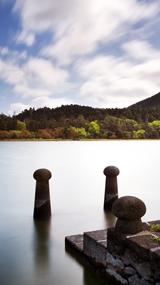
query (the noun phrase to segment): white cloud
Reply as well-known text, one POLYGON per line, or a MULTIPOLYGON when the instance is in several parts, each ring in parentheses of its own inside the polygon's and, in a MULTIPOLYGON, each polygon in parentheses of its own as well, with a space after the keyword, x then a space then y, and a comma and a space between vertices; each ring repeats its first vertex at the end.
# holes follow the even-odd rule
POLYGON ((60 98, 49 98, 44 96, 42 97, 38 97, 34 99, 29 103, 31 104, 24 104, 20 102, 10 104, 9 116, 10 115, 12 116, 14 113, 18 114, 25 110, 25 109, 29 109, 31 107, 36 109, 39 108, 47 107, 52 108, 60 107, 62 105, 73 104, 72 100, 64 97, 60 98))
POLYGON ((35 35, 32 33, 25 30, 22 31, 18 33, 17 34, 15 37, 15 38, 18 44, 19 43, 23 43, 27 45, 28 46, 32 46, 33 42, 34 44, 35 39, 35 35))
POLYGON ((67 71, 54 66, 53 65, 49 60, 46 60, 38 58, 31 58, 23 67, 24 72, 27 77, 27 81, 28 81, 30 85, 35 85, 55 93, 55 90, 59 89, 58 92, 62 92, 66 87, 67 86, 66 82, 69 76, 67 71))
POLYGON ((156 13, 157 5, 153 3, 152 5, 139 4, 134 1, 100 1, 95 0, 92 4, 88 1, 83 2, 84 9, 76 11, 75 16, 72 23, 65 32, 61 38, 59 36, 57 41, 43 48, 41 52, 43 56, 49 56, 47 57, 57 58, 59 64, 67 64, 74 60, 77 56, 81 56, 89 54, 97 50, 99 42, 105 42, 116 41, 123 35, 127 34, 127 33, 131 27, 131 25, 136 23, 140 20, 142 20, 153 17, 156 13))
POLYGON ((28 51, 24 50, 21 52, 20 52, 17 50, 11 50, 7 47, 4 47, 0 46, 0 53, 1 57, 4 57, 2 58, 6 57, 8 59, 12 60, 12 62, 19 62, 21 60, 26 60, 27 58, 27 52, 28 51))
POLYGON ((6 47, 1 47, 0 50, 1 55, 4 56, 2 55, 7 55, 9 53, 9 49, 6 47))
POLYGON ((15 94, 25 99, 30 98, 32 107, 53 107, 64 104, 71 104, 72 100, 65 98, 69 91, 74 91, 75 84, 71 84, 70 80, 76 81, 76 87, 81 86, 77 92, 81 101, 86 102, 98 107, 124 107, 150 96, 155 93, 159 92, 159 82, 160 74, 159 70, 160 60, 160 54, 159 50, 154 49, 149 42, 149 34, 154 22, 157 18, 160 11, 159 0, 152 1, 124 0, 45 0, 15 0, 14 12, 19 13, 21 21, 21 26, 16 36, 17 43, 23 43, 27 45, 27 52, 12 51, 5 47, 0 47, 0 64, 0 79, 12 86, 15 94), (31 57, 28 55, 37 50, 39 57, 31 57), (36 47, 36 35, 42 33, 41 37, 37 37, 37 41, 41 39, 36 47), (47 40, 47 45, 43 45, 47 40), (63 98, 55 99, 60 96, 63 98), (118 55, 120 51, 122 56, 118 55), (45 34, 46 31, 50 33, 45 34))
MULTIPOLYGON (((74 60, 78 56, 85 55, 96 51, 100 42, 109 42, 113 40, 117 40, 119 37, 128 33, 132 26, 140 21, 151 20, 157 15, 160 10, 158 1, 154 1, 145 3, 144 1, 138 2, 135 0, 111 0, 113 1, 108 0, 104 1, 100 0, 48 0, 44 1, 36 0, 17 0, 13 11, 19 11, 21 16, 22 26, 25 34, 26 30, 32 34, 39 33, 49 30, 53 33, 53 42, 44 47, 41 52, 43 56, 56 58, 60 64, 67 64, 74 60)), ((32 40, 30 42, 31 45, 32 40)))
POLYGON ((25 110, 26 109, 28 109, 32 106, 21 103, 12 103, 14 104, 10 104, 9 116, 10 114, 11 116, 15 113, 14 112, 17 114, 18 114, 25 110))
POLYGON ((61 93, 72 89, 73 85, 68 82, 68 78, 69 76, 67 71, 55 66, 48 60, 37 58, 31 58, 23 64, 18 66, 18 63, 13 61, 9 59, 5 61, 0 59, 0 78, 9 84, 13 86, 13 91, 21 96, 26 98, 31 96, 34 97, 44 96, 48 96, 61 93))
POLYGON ((136 40, 132 40, 132 41, 126 43, 122 45, 122 47, 126 53, 127 56, 135 59, 142 60, 156 59, 160 58, 160 51, 153 48, 149 42, 145 41, 136 40))
POLYGON ((25 49, 23 52, 19 53, 19 59, 25 59, 23 60, 27 59, 27 51, 25 49))
POLYGON ((87 60, 82 60, 77 62, 75 69, 84 81, 80 89, 79 96, 82 99, 90 102, 94 101, 97 106, 102 107, 127 107, 136 102, 144 99, 159 92, 160 84, 159 85, 160 72, 159 68, 160 64, 160 55, 158 51, 157 52, 146 42, 129 42, 122 46, 127 52, 124 57, 118 58, 111 56, 98 56, 93 59, 87 60), (132 53, 132 57, 136 58, 137 53, 139 50, 139 54, 137 57, 140 61, 135 62, 128 58, 128 54, 132 53), (136 49, 132 49, 132 43, 135 44, 136 49))
POLYGON ((25 84, 16 84, 14 88, 13 87, 13 91, 16 93, 14 94, 18 94, 22 96, 22 98, 35 97, 43 96, 47 96, 51 95, 51 92, 41 88, 35 87, 37 88, 31 88, 29 87, 25 84))
POLYGON ((25 84, 24 73, 22 69, 21 69, 11 60, 4 61, 0 59, 0 78, 2 79, 7 83, 11 85, 15 85, 21 82, 24 84, 25 84))
POLYGON ((39 108, 44 107, 55 108, 62 105, 66 105, 73 104, 72 100, 64 97, 60 98, 53 98, 43 97, 39 97, 34 99, 33 99, 31 103, 33 107, 39 108))

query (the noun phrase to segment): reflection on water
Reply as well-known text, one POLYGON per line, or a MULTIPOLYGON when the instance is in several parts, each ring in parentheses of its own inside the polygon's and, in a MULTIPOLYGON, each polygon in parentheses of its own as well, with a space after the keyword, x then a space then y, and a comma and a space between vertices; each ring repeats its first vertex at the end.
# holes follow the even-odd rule
POLYGON ((50 232, 51 222, 50 220, 48 221, 42 221, 44 222, 38 221, 34 221, 34 227, 33 242, 34 262, 34 267, 37 274, 38 274, 43 271, 43 274, 47 273, 50 269, 50 232))
POLYGON ((147 211, 142 221, 151 221, 159 219, 160 182, 159 169, 160 154, 159 150, 160 141, 156 141, 131 141, 55 142, 0 142, 0 160, 1 164, 0 181, 0 284, 7 285, 60 285, 99 285, 104 283, 98 277, 74 257, 65 251, 65 236, 80 234, 84 232, 104 229, 115 225, 116 219, 112 213, 103 211, 105 184, 104 168, 109 165, 115 165, 121 170, 118 179, 118 187, 119 197, 127 195, 133 195, 143 200, 147 207, 147 211), (35 188, 35 181, 32 174, 39 168, 48 168, 52 173, 52 179, 50 179, 50 194, 52 209, 52 217, 50 222, 33 222, 33 215, 35 188))
POLYGON ((106 223, 106 229, 110 227, 114 227, 116 222, 116 218, 112 212, 110 211, 104 211, 104 216, 106 223))
MULTIPOLYGON (((80 258, 74 254, 73 253, 70 249, 66 248, 65 249, 66 255, 67 255, 79 265, 83 268, 83 284, 86 285, 106 285, 111 285, 108 281, 106 284, 106 281, 95 273, 95 272, 87 267, 81 260, 81 258, 80 258)), ((105 226, 104 228, 114 227, 116 220, 116 218, 111 211, 104 211, 103 215, 104 213, 105 226)))
POLYGON ((87 285, 112 285, 108 280, 106 283, 106 281, 98 276, 97 275, 96 273, 90 270, 88 270, 84 265, 83 272, 83 281, 84 283, 82 284, 87 285))
POLYGON ((65 250, 67 256, 73 261, 79 266, 80 266, 83 271, 83 279, 82 284, 87 285, 111 285, 108 281, 106 284, 106 281, 95 273, 92 269, 85 265, 79 257, 73 254, 74 253, 67 248, 65 250))

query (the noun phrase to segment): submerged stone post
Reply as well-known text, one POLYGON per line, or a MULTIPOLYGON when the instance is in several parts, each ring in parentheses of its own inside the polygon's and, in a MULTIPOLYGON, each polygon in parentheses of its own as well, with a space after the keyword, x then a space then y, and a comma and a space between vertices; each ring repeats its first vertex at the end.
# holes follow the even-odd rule
POLYGON ((143 229, 143 225, 141 219, 141 218, 146 212, 146 207, 143 201, 133 196, 125 196, 120 198, 114 203, 114 204, 112 208, 113 214, 118 218, 115 227, 115 231, 124 234, 135 234, 141 232, 143 229))
POLYGON ((118 168, 114 166, 109 166, 104 169, 104 174, 106 177, 105 191, 104 202, 104 210, 112 211, 112 206, 114 202, 118 199, 118 191, 117 180, 117 176, 118 176, 120 172, 118 168))
POLYGON ((36 181, 35 203, 34 208, 34 219, 37 220, 48 220, 51 216, 50 194, 49 191, 49 179, 50 179, 52 175, 50 171, 46 169, 39 169, 34 172, 33 176, 36 181))

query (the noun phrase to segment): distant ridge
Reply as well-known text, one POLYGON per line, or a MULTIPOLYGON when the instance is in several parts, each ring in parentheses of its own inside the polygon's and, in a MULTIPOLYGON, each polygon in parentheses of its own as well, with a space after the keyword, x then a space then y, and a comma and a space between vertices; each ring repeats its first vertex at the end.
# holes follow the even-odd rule
POLYGON ((158 93, 157 94, 150 97, 144 100, 138 102, 128 107, 128 108, 141 109, 146 109, 159 108, 160 110, 160 92, 158 93))

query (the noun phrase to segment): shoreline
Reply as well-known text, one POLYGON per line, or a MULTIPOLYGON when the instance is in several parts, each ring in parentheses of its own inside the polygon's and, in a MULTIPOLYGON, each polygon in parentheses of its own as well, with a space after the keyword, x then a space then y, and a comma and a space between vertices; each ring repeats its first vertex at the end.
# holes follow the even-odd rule
POLYGON ((76 142, 85 141, 83 142, 92 141, 159 141, 160 139, 79 139, 75 140, 71 139, 3 139, 5 140, 0 140, 0 142, 38 142, 51 141, 49 142, 54 141, 60 142, 63 141, 61 142, 69 141, 76 142))

